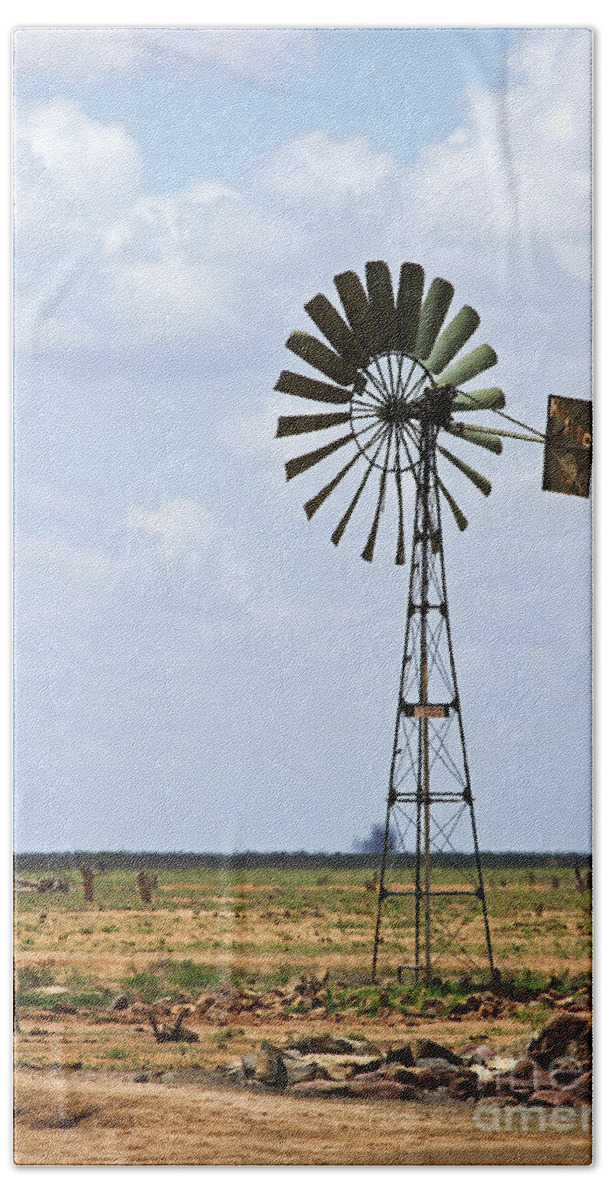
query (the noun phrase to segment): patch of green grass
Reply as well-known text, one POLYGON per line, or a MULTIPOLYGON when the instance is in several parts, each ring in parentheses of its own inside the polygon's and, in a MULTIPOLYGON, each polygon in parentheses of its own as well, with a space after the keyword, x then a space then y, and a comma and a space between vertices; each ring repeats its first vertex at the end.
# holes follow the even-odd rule
POLYGON ((106 1053, 106 1057, 113 1060, 123 1060, 128 1058, 128 1052, 122 1048, 117 1047, 110 1050, 106 1053))
POLYGON ((46 965, 40 965, 36 966, 25 966, 19 970, 18 975, 19 988, 26 990, 42 987, 51 986, 55 983, 55 976, 53 971, 46 965))
POLYGON ((207 987, 216 985, 219 981, 220 975, 218 968, 211 966, 196 963, 189 959, 179 962, 171 963, 167 973, 170 983, 180 990, 195 992, 207 987))
POLYGON ((138 972, 131 976, 123 977, 121 982, 126 992, 130 994, 139 992, 143 994, 146 1000, 151 1001, 158 998, 162 994, 163 990, 161 983, 155 975, 144 972, 138 972))

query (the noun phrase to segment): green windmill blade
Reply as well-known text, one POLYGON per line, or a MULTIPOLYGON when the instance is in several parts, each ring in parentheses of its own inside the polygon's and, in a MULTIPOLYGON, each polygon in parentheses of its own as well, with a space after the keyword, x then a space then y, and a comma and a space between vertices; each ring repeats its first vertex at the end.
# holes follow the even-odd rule
POLYGON ((347 411, 337 413, 324 413, 320 414, 287 416, 279 417, 276 438, 298 435, 322 430, 337 425, 350 422, 350 415, 347 411))
POLYGON ((385 262, 379 260, 366 263, 366 281, 372 318, 380 334, 379 351, 397 349, 397 317, 392 282, 389 268, 385 262))
POLYGON ((415 352, 416 358, 423 362, 427 359, 433 348, 454 294, 454 289, 452 284, 441 278, 434 278, 431 284, 421 310, 415 352))
POLYGON ((498 360, 495 351, 487 344, 483 344, 448 366, 436 379, 437 386, 452 385, 456 387, 495 365, 498 360))
POLYGON ((329 403, 337 405, 346 405, 350 404, 352 396, 351 392, 318 380, 287 371, 282 371, 276 384, 274 390, 282 393, 300 397, 322 403, 329 403))
POLYGON ((460 423, 453 423, 447 428, 446 432, 463 439, 474 445, 477 445, 496 454, 501 454, 503 447, 502 442, 500 437, 489 432, 481 431, 460 423))
POLYGON ((411 356, 415 354, 425 277, 423 268, 418 263, 404 263, 401 268, 396 306, 397 328, 397 345, 398 349, 411 356))
POLYGON ((357 381, 358 373, 356 368, 337 355, 315 337, 305 332, 295 331, 287 338, 286 347, 312 366, 342 386, 354 385, 357 381))
POLYGON ((437 483, 440 490, 448 504, 456 522, 458 528, 462 533, 468 526, 468 521, 452 496, 439 477, 437 477, 437 483))
POLYGON ((290 480, 297 475, 309 469, 342 447, 354 440, 354 436, 352 433, 314 450, 290 460, 285 464, 286 478, 290 480))
POLYGON ((493 410, 497 411, 505 407, 505 393, 499 388, 495 387, 464 393, 458 391, 452 405, 453 410, 458 411, 493 410))
POLYGON ((384 505, 388 467, 392 438, 391 432, 389 434, 384 463, 384 467, 380 474, 377 504, 370 532, 365 546, 361 556, 362 560, 372 563, 379 525, 381 515, 384 505))
POLYGON ((480 322, 480 316, 471 306, 464 306, 437 339, 429 356, 425 361, 425 366, 434 374, 439 374, 459 352, 476 330, 480 322))
POLYGON ((319 329, 338 353, 350 363, 358 367, 366 367, 369 361, 370 354, 357 340, 352 331, 331 303, 324 295, 319 293, 303 306, 319 329))
MULTIPOLYGON (((361 481, 346 511, 331 535, 331 540, 334 545, 338 546, 363 492, 368 481, 375 464, 375 458, 368 462, 368 463, 361 481)), ((377 450, 376 459, 380 451, 381 446, 377 450)))
POLYGON ((459 470, 486 496, 490 495, 492 488, 490 481, 484 476, 438 443, 437 450, 455 467, 459 470))
POLYGON ((356 337, 373 355, 380 351, 382 339, 374 320, 369 302, 364 288, 357 274, 351 270, 334 276, 334 282, 349 323, 356 337))

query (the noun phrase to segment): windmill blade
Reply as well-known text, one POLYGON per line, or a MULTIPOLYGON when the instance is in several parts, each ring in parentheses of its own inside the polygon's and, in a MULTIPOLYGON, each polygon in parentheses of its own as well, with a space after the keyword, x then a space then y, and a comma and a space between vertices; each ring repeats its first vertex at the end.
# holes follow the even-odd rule
POLYGON ((358 488, 351 502, 343 516, 331 535, 331 541, 337 547, 351 518, 379 454, 382 445, 382 441, 373 458, 368 464, 358 488))
POLYGON ((304 504, 304 509, 309 520, 338 485, 352 467, 380 436, 384 436, 383 431, 379 431, 360 449, 357 452, 351 459, 317 494, 304 504))
POLYGON ((394 350, 397 346, 397 325, 395 303, 392 282, 389 268, 385 262, 379 260, 366 263, 366 280, 372 317, 380 335, 379 351, 394 350))
POLYGON ((415 352, 424 284, 424 269, 417 263, 403 263, 401 269, 396 308, 398 343, 398 349, 413 357, 415 352))
POLYGON ((492 488, 491 483, 480 473, 439 444, 437 442, 437 449, 451 464, 457 468, 486 496, 490 495, 492 488))
POLYGON ((480 316, 471 306, 464 306, 437 339, 429 357, 425 362, 427 369, 435 374, 440 373, 463 347, 478 327, 480 322, 480 316))
POLYGON ((484 410, 488 409, 496 411, 503 408, 506 402, 504 392, 498 387, 478 390, 468 393, 458 392, 452 406, 455 411, 461 411, 484 410))
POLYGON ((361 556, 365 561, 372 563, 380 518, 383 506, 386 487, 387 469, 391 443, 391 433, 389 437, 384 465, 381 474, 377 504, 371 529, 364 549, 361 556))
POLYGON ((395 479, 398 504, 398 533, 397 548, 395 560, 395 565, 405 565, 404 520, 402 486, 398 447, 397 448, 397 470, 395 474, 395 479))
POLYGON ((294 331, 287 340, 286 346, 306 362, 339 384, 347 386, 356 383, 358 374, 357 369, 346 362, 316 338, 308 333, 300 331, 294 331))
POLYGON ((421 311, 416 344, 415 357, 424 362, 430 354, 451 302, 454 292, 452 284, 439 277, 432 281, 421 311))
POLYGON ((498 360, 495 352, 487 343, 476 348, 444 370, 436 379, 436 385, 441 386, 448 384, 456 386, 466 382, 482 372, 495 365, 498 360))
POLYGON ((468 521, 455 501, 439 477, 437 475, 437 483, 440 490, 444 496, 451 510, 459 530, 462 532, 468 527, 468 521))
POLYGON ((447 427, 446 431, 454 436, 464 439, 472 444, 480 446, 496 454, 501 454, 503 449, 500 437, 488 432, 484 432, 460 423, 453 423, 447 427))
POLYGON ((334 276, 334 281, 348 320, 357 338, 373 354, 379 351, 382 339, 373 318, 366 293, 360 280, 356 273, 351 270, 334 276))
POLYGON ((338 353, 349 362, 358 367, 364 367, 369 363, 370 354, 357 340, 349 327, 331 303, 324 295, 319 293, 311 300, 304 307, 317 326, 338 353))
POLYGON ((318 380, 287 371, 282 371, 274 388, 278 392, 296 396, 319 402, 343 405, 349 404, 352 397, 351 392, 318 380))
POLYGON ((276 437, 278 438, 317 431, 350 421, 350 413, 339 413, 327 413, 308 415, 285 416, 279 417, 276 437))
POLYGON ((290 460, 285 464, 286 476, 288 480, 308 469, 353 440, 355 435, 352 433, 325 445, 315 450, 290 460))

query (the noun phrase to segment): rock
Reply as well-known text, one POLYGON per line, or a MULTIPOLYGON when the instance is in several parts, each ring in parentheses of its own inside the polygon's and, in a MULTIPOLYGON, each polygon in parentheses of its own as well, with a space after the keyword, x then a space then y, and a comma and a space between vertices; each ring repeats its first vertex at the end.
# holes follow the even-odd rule
POLYGON ((223 1069, 224 1073, 232 1079, 239 1081, 241 1081, 247 1076, 243 1064, 242 1059, 239 1058, 228 1063, 223 1069))
POLYGON ((414 1059, 411 1047, 409 1042, 396 1045, 391 1045, 387 1052, 387 1063, 400 1064, 405 1067, 410 1067, 414 1065, 414 1059))
POLYGON ((403 1084, 413 1085, 418 1079, 411 1069, 398 1062, 394 1062, 386 1065, 381 1068, 381 1073, 383 1077, 390 1079, 403 1084))
POLYGON ((292 1092, 297 1095, 300 1094, 311 1097, 344 1096, 349 1095, 350 1087, 349 1083, 332 1081, 315 1080, 298 1083, 293 1086, 292 1092))
POLYGON ((479 1081, 477 1075, 472 1071, 465 1070, 460 1072, 452 1077, 448 1085, 448 1094, 452 1099, 464 1100, 477 1096, 479 1088, 479 1081))
POLYGON ((315 1059, 298 1061, 294 1060, 286 1060, 285 1063, 288 1084, 291 1086, 317 1079, 322 1080, 326 1080, 330 1077, 324 1070, 319 1068, 315 1059))
POLYGON ((448 1063, 455 1065, 462 1065, 463 1061, 461 1057, 449 1049, 429 1039, 424 1038, 420 1039, 416 1039, 410 1043, 411 1051, 414 1061, 417 1064, 420 1058, 436 1058, 444 1060, 448 1063))
POLYGON ((254 1074, 255 1079, 269 1086, 284 1089, 287 1085, 287 1071, 280 1050, 270 1042, 262 1041, 254 1074))
POLYGON ((447 1087, 454 1075, 451 1065, 446 1069, 417 1069, 416 1073, 418 1086, 426 1090, 435 1090, 440 1087, 447 1087))
POLYGON ((304 1036, 293 1042, 289 1042, 289 1048, 298 1049, 303 1055, 316 1054, 330 1055, 341 1054, 368 1056, 378 1053, 377 1048, 369 1043, 355 1041, 348 1039, 338 1038, 330 1034, 314 1034, 312 1035, 304 1036))
POLYGON ((542 1089, 532 1093, 527 1100, 528 1105, 541 1105, 549 1107, 568 1106, 572 1103, 568 1092, 563 1090, 549 1089, 542 1089))
POLYGON ((459 1068, 450 1061, 442 1057, 422 1057, 417 1059, 416 1064, 417 1069, 447 1071, 451 1074, 457 1072, 459 1068))
POLYGON ((481 1064, 487 1064, 488 1060, 494 1057, 494 1051, 486 1045, 471 1044, 464 1047, 461 1051, 461 1057, 464 1061, 469 1063, 473 1062, 481 1064))
POLYGON ((254 1052, 249 1052, 242 1055, 241 1062, 246 1075, 251 1076, 255 1074, 258 1061, 258 1054, 254 1052))
POLYGON ((401 1100, 403 1096, 403 1086, 394 1080, 384 1079, 368 1082, 361 1079, 350 1084, 349 1095, 360 1099, 401 1100))
POLYGON ((484 1084, 493 1080, 494 1077, 492 1071, 482 1064, 475 1063, 471 1063, 469 1069, 474 1073, 475 1073, 480 1084, 484 1084))
POLYGON ((592 1076, 590 1070, 578 1079, 577 1083, 564 1089, 569 1099, 565 1103, 590 1103, 592 1092, 592 1076))
POLYGON ((129 1007, 129 1002, 128 997, 124 995, 119 995, 114 1001, 111 1006, 111 1011, 123 1011, 129 1007))
POLYGON ((557 1015, 544 1027, 539 1036, 530 1042, 528 1054, 546 1068, 555 1059, 563 1056, 571 1045, 578 1055, 588 1059, 591 1054, 591 1020, 586 1016, 568 1012, 557 1015))
POLYGON ((317 1070, 317 1077, 331 1080, 342 1081, 351 1078, 357 1074, 375 1070, 382 1065, 382 1057, 370 1057, 362 1058, 356 1055, 348 1054, 317 1054, 304 1056, 300 1055, 296 1060, 285 1059, 288 1072, 297 1073, 294 1069, 315 1066, 317 1070))

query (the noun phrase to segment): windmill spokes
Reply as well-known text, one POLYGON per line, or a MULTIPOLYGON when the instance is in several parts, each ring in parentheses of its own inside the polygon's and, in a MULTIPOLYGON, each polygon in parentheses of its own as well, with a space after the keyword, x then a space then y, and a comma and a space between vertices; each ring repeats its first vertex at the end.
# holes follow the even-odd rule
POLYGON ((319 379, 283 370, 275 386, 278 391, 331 406, 335 411, 279 417, 277 438, 317 433, 340 425, 351 427, 343 436, 286 462, 286 476, 290 480, 351 444, 355 453, 304 506, 309 519, 359 461, 365 460, 365 472, 347 509, 333 533, 332 540, 337 546, 374 470, 379 473, 371 527, 362 558, 372 562, 390 474, 396 479, 397 565, 405 564, 405 516, 403 478, 407 473, 418 490, 421 485, 421 447, 431 454, 441 495, 461 531, 467 528, 467 518, 437 472, 436 455, 442 456, 486 495, 492 490, 489 481, 474 468, 450 452, 444 445, 444 434, 497 454, 502 450, 501 432, 459 420, 458 415, 476 411, 499 412, 505 406, 504 393, 496 386, 467 391, 466 384, 496 364, 496 352, 486 344, 466 349, 481 322, 478 312, 469 305, 462 305, 450 320, 448 315, 454 294, 452 283, 440 277, 433 278, 425 292, 425 272, 418 263, 403 263, 395 289, 387 264, 380 259, 366 262, 364 280, 352 269, 334 276, 339 305, 319 291, 304 307, 322 339, 304 331, 293 332, 286 345, 318 373, 319 379))

